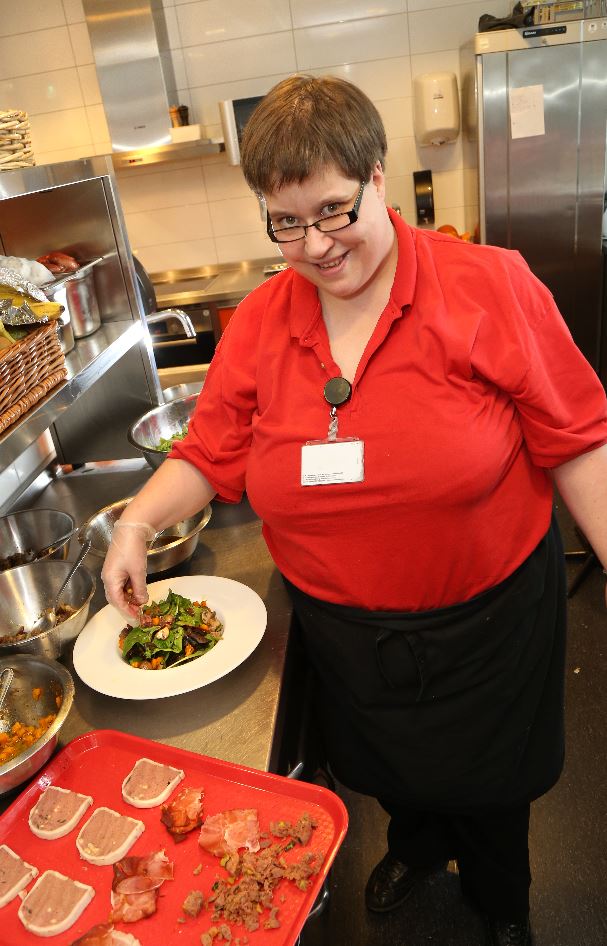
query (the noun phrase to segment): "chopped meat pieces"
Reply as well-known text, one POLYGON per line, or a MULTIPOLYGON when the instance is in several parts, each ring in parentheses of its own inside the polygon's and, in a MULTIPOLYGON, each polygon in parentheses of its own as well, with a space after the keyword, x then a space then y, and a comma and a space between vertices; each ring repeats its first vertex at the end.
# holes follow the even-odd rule
POLYGON ((264 928, 267 929, 279 928, 281 924, 277 916, 278 911, 278 907, 271 907, 270 911, 270 915, 264 924, 264 928))
POLYGON ((204 905, 204 897, 201 891, 197 890, 193 890, 186 896, 181 909, 188 915, 194 917, 198 916, 204 905))
POLYGON ((200 788, 186 787, 179 791, 175 798, 162 806, 160 820, 167 828, 176 842, 185 840, 185 835, 202 824, 204 791, 200 788))
POLYGON ((316 825, 308 812, 304 812, 294 825, 290 822, 282 820, 274 821, 270 823, 270 831, 276 837, 291 837, 299 843, 303 845, 307 844, 311 837, 312 832, 316 825))

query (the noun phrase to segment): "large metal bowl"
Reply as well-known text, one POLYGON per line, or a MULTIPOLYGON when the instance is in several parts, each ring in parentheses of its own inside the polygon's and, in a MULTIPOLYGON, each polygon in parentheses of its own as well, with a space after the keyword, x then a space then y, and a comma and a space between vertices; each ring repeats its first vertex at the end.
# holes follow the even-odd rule
MULTIPOLYGON (((200 512, 164 530, 154 542, 147 555, 147 574, 157 574, 170 569, 190 558, 197 547, 201 530, 205 527, 211 518, 212 508, 208 504, 200 512)), ((90 540, 92 552, 104 557, 109 546, 114 525, 133 497, 129 497, 102 508, 82 526, 78 534, 78 539, 82 544, 90 540)))
POLYGON ((204 377, 199 380, 191 382, 185 382, 173 385, 163 390, 163 396, 166 403, 192 395, 198 395, 204 385, 204 377))
POLYGON ((15 654, 11 656, 0 656, 0 672, 10 666, 14 671, 14 677, 3 708, 0 712, 0 732, 8 732, 14 723, 18 721, 26 725, 37 725, 41 717, 56 713, 56 717, 44 734, 26 750, 14 759, 0 766, 0 795, 4 794, 31 778, 48 760, 56 745, 59 731, 68 715, 74 699, 74 682, 68 670, 54 660, 36 656, 15 654), (35 699, 34 690, 41 689, 39 698, 35 699))
POLYGON ((158 448, 161 438, 169 439, 181 433, 193 414, 198 396, 197 394, 191 394, 184 397, 173 400, 147 412, 131 425, 127 433, 127 437, 130 443, 142 452, 149 465, 155 470, 166 459, 167 453, 158 448))
POLYGON ((80 566, 62 594, 60 604, 66 604, 76 609, 75 613, 49 631, 11 643, 3 643, 3 636, 15 634, 20 627, 30 628, 45 608, 51 606, 71 567, 71 563, 46 559, 8 570, 0 574, 0 656, 21 653, 52 658, 58 657, 67 643, 75 639, 86 623, 90 605, 95 589, 95 579, 84 566, 80 566))
MULTIPOLYGON (((71 532, 75 526, 75 521, 67 512, 49 508, 37 508, 18 511, 0 518, 0 559, 6 559, 15 554, 26 555, 31 552, 35 553, 71 532)), ((69 543, 69 539, 41 558, 66 559, 69 543)), ((4 569, 0 560, 0 571, 4 569)))

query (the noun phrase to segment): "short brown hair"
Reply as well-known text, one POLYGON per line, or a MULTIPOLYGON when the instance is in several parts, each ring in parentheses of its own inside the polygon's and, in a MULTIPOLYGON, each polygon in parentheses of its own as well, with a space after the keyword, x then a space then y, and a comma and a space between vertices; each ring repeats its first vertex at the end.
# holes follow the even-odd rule
POLYGON ((368 180, 377 161, 383 165, 387 147, 385 130, 379 113, 368 97, 351 82, 332 76, 293 75, 272 88, 255 110, 244 129, 241 151, 242 170, 249 186, 257 193, 268 193, 288 183, 301 182, 310 175, 329 165, 336 165, 346 177, 362 181, 368 180))

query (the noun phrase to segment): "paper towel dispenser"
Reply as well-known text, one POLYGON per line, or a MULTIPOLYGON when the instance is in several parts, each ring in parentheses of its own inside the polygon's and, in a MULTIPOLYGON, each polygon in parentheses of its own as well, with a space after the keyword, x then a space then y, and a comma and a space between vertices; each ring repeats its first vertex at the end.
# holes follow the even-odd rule
POLYGON ((418 144, 424 146, 434 145, 436 146, 455 141, 458 136, 460 128, 460 115, 457 79, 454 73, 446 72, 420 74, 413 79, 413 90, 414 133, 418 144))

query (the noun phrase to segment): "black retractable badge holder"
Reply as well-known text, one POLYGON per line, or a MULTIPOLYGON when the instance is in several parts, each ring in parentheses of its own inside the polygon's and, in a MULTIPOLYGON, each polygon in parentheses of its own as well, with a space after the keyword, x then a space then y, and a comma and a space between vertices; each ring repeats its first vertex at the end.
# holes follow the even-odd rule
POLYGON ((302 446, 301 469, 301 486, 314 486, 362 482, 364 478, 364 444, 358 437, 338 438, 338 422, 337 409, 350 399, 352 391, 351 385, 348 380, 342 377, 335 377, 327 381, 323 390, 324 397, 330 408, 328 435, 324 441, 309 441, 302 446))
POLYGON ((324 395, 325 399, 331 406, 328 436, 328 440, 336 440, 338 429, 337 408, 348 401, 350 399, 352 388, 348 380, 342 377, 336 377, 328 380, 324 387, 324 395))

